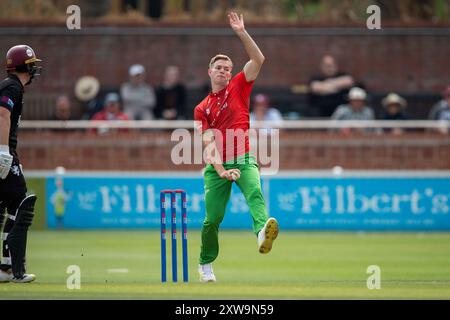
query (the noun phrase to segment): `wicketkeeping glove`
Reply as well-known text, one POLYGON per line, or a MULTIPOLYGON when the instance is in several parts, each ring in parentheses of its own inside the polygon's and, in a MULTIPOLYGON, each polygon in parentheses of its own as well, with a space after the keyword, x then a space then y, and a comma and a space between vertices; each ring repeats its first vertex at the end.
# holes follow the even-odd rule
POLYGON ((9 151, 9 147, 6 145, 0 145, 0 178, 5 180, 9 173, 12 164, 13 158, 10 154, 9 151))

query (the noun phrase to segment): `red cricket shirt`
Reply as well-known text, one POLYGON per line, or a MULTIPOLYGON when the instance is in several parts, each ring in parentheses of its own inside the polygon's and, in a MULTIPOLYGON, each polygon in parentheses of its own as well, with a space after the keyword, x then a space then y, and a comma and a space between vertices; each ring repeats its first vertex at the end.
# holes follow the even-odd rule
POLYGON ((211 93, 199 104, 194 108, 194 120, 197 121, 197 129, 202 133, 209 129, 218 129, 215 132, 215 139, 219 152, 222 150, 221 158, 224 163, 249 152, 249 141, 248 137, 249 121, 249 110, 250 96, 254 81, 247 82, 243 71, 241 71, 232 78, 227 87, 216 93, 211 93))

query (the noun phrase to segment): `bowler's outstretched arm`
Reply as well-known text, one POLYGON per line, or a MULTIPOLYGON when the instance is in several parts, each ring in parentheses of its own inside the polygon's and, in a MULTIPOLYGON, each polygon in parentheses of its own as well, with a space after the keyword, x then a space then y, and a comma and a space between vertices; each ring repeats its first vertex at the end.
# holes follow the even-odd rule
POLYGON ((240 39, 243 44, 248 55, 250 59, 244 67, 244 71, 245 77, 248 82, 252 81, 256 79, 260 71, 261 67, 265 60, 265 58, 261 51, 255 42, 245 29, 243 18, 243 15, 238 16, 238 13, 232 12, 228 15, 229 19, 230 25, 240 39))

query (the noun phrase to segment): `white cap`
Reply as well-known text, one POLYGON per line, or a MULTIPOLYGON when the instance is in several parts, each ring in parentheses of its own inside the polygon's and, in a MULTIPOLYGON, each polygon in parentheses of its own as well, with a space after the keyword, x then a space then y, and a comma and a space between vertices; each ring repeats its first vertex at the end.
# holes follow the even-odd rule
POLYGON ((348 98, 350 100, 365 100, 367 96, 366 92, 362 89, 358 87, 354 87, 349 91, 348 98))
POLYGON ((134 76, 139 74, 143 74, 145 71, 145 67, 143 65, 139 64, 133 64, 129 69, 129 74, 130 76, 134 76))

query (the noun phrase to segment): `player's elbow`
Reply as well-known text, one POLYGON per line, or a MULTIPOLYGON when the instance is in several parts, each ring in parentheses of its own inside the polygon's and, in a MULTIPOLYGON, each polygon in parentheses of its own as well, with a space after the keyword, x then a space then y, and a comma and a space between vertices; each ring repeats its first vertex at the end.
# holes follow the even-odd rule
POLYGON ((264 54, 263 56, 261 53, 259 54, 251 59, 252 64, 256 66, 261 67, 265 60, 264 54))
POLYGON ((262 65, 265 61, 265 56, 262 54, 260 54, 260 56, 258 60, 260 61, 258 61, 259 65, 262 65))

